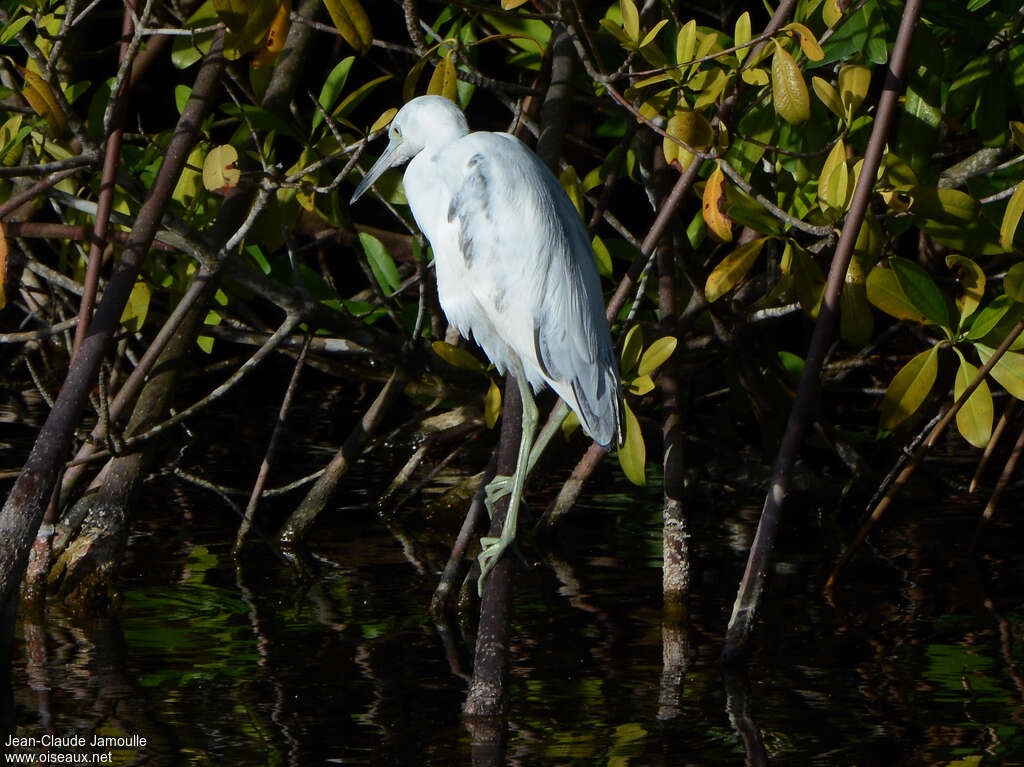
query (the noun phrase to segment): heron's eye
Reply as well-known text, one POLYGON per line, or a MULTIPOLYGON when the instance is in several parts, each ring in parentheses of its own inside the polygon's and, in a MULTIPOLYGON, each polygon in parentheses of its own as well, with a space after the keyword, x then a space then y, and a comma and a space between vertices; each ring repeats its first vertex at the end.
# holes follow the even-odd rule
POLYGON ((391 132, 393 138, 401 138, 401 132, 399 128, 397 127, 392 127, 391 132))

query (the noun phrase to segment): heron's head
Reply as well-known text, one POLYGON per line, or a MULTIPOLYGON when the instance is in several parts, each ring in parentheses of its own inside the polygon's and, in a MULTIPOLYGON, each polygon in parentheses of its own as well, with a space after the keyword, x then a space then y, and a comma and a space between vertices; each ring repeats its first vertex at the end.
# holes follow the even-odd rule
POLYGON ((406 163, 428 146, 440 147, 469 133, 464 114, 454 102, 442 96, 421 96, 412 100, 399 110, 388 129, 389 144, 376 163, 372 166, 356 189, 349 203, 354 203, 387 169, 406 163))

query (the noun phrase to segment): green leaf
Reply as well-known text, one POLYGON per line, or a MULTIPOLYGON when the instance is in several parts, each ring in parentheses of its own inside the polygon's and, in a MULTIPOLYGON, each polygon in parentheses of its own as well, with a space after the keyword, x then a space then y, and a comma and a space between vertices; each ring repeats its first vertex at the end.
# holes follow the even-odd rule
POLYGON ((887 430, 893 429, 918 409, 923 404, 933 387, 937 375, 938 346, 934 346, 916 355, 900 369, 889 384, 881 402, 879 428, 887 430))
POLYGON ((646 456, 646 451, 642 433, 637 418, 627 403, 624 402, 625 439, 623 445, 618 448, 618 458, 623 471, 629 481, 638 486, 644 486, 646 482, 645 472, 646 456))
POLYGON ((949 313, 945 298, 940 290, 926 270, 915 262, 898 257, 890 257, 889 263, 904 293, 909 300, 930 322, 943 327, 950 327, 949 313))
POLYGON ((768 237, 762 237, 739 246, 722 260, 712 271, 708 276, 705 287, 705 296, 708 302, 713 302, 728 292, 744 278, 753 266, 768 237))
POLYGON ((692 19, 680 28, 676 41, 676 64, 685 64, 693 59, 696 46, 696 38, 697 28, 695 19, 692 19))
MULTIPOLYGON (((501 391, 495 382, 491 379, 485 398, 485 403, 484 412, 486 425, 489 429, 493 429, 501 412, 502 396, 501 391)), ((460 351, 464 351, 453 347, 460 351)))
MULTIPOLYGON (((171 59, 173 66, 179 69, 185 69, 197 62, 208 53, 215 31, 210 31, 190 36, 177 35, 173 38, 171 59)), ((206 0, 186 21, 182 28, 186 30, 206 27, 216 24, 219 20, 215 9, 212 0, 206 0)))
POLYGON ((928 319, 910 301, 905 294, 895 273, 892 269, 877 265, 869 274, 866 282, 867 296, 869 301, 877 308, 898 319, 908 320, 924 324, 928 319))
POLYGON ((996 327, 1007 312, 1014 304, 1013 299, 1007 295, 1001 295, 979 311, 975 317, 966 336, 970 340, 977 340, 983 338, 996 327))
POLYGON ((640 49, 645 47, 654 41, 657 35, 664 26, 668 23, 668 19, 662 19, 644 36, 639 45, 640 49))
POLYGON ((1000 228, 1000 245, 1007 251, 1012 251, 1015 234, 1024 211, 1024 183, 1020 183, 1010 199, 1005 210, 1000 228))
MULTIPOLYGON (((1007 351, 992 368, 990 375, 1013 397, 1020 400, 1024 400, 1024 354, 1007 351)), ((993 355, 995 350, 981 344, 975 344, 974 346, 983 364, 987 364, 993 355)))
POLYGON ((364 233, 359 233, 359 240, 366 255, 374 277, 383 291, 389 295, 395 293, 400 286, 401 282, 395 262, 381 242, 371 235, 364 233))
MULTIPOLYGON (((957 413, 956 420, 958 429, 963 437, 972 445, 979 448, 985 447, 991 437, 994 413, 992 397, 987 382, 983 381, 957 413)), ((958 400, 978 374, 978 368, 966 361, 960 351, 956 349, 960 362, 954 381, 954 398, 958 400)))
POLYGON ((638 375, 647 375, 658 369, 673 353, 677 345, 677 339, 672 336, 664 336, 653 342, 643 353, 636 371, 638 375))
POLYGON ((471 353, 463 348, 439 340, 433 342, 431 346, 435 353, 449 364, 457 368, 473 372, 486 373, 486 366, 471 353))
MULTIPOLYGON (((331 71, 326 79, 318 97, 318 102, 324 112, 330 113, 344 89, 350 71, 355 59, 354 55, 343 58, 331 71)), ((319 110, 313 115, 312 126, 314 130, 318 127, 323 120, 322 112, 319 110)))
POLYGON ((637 324, 632 327, 627 333, 625 338, 621 355, 621 364, 620 366, 622 378, 627 379, 632 376, 637 367, 643 348, 643 337, 641 327, 637 324))
POLYGON ((1009 268, 1004 277, 1003 282, 1004 293, 1017 303, 1024 303, 1024 262, 1018 262, 1009 268))

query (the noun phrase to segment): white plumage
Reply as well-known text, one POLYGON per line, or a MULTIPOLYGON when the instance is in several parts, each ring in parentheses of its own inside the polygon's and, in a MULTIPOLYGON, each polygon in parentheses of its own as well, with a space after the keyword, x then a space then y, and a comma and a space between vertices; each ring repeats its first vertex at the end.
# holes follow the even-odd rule
MULTIPOLYGON (((412 214, 433 248, 440 303, 448 319, 466 337, 473 337, 500 372, 510 371, 537 391, 546 383, 571 407, 586 432, 603 446, 622 441, 621 382, 609 334, 594 257, 582 221, 557 179, 530 149, 509 133, 469 132, 464 116, 454 103, 436 95, 413 99, 398 112, 389 129, 390 144, 354 192, 353 203, 386 169, 408 161, 403 179, 412 214)), ((514 536, 514 524, 535 426, 535 407, 527 387, 520 381, 524 402, 523 441, 503 537, 490 545, 485 538, 481 581, 514 536), (528 423, 528 408, 534 413, 534 423, 528 423)))

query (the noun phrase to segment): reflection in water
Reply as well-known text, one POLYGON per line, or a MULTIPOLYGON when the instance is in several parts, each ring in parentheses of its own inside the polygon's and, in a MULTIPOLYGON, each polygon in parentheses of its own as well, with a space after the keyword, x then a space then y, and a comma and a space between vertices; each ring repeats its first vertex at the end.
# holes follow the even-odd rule
POLYGON ((459 522, 408 505, 392 528, 351 499, 317 531, 313 582, 297 578, 294 568, 257 546, 236 569, 229 554, 235 522, 200 490, 152 488, 131 536, 121 612, 109 619, 76 619, 51 602, 43 615, 22 614, 16 627, 12 681, 0 697, 1 722, 25 738, 51 733, 146 738, 146 747, 115 750, 115 763, 180 764, 605 764, 654 765, 765 763, 834 764, 946 763, 979 755, 1010 762, 1024 754, 1022 723, 1020 564, 1012 539, 994 531, 979 561, 956 561, 946 542, 973 528, 974 516, 956 511, 895 525, 844 573, 833 608, 819 594, 831 562, 821 560, 821 530, 794 511, 756 634, 748 681, 723 678, 717 655, 744 557, 731 541, 750 534, 752 519, 692 508, 693 595, 686 615, 663 613, 661 601, 661 525, 656 492, 640 507, 636 497, 602 496, 545 551, 524 541, 523 552, 532 565, 517 572, 510 638, 509 715, 505 732, 467 727, 461 716, 473 639, 465 624, 434 622, 427 607, 453 538, 431 539, 423 530, 456 532, 459 522))

